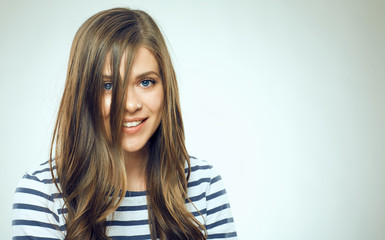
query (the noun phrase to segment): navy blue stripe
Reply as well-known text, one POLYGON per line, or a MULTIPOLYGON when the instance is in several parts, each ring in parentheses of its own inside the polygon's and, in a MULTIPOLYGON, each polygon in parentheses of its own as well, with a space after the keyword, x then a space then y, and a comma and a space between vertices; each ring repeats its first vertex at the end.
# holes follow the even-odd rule
POLYGON ((226 218, 228 219, 224 219, 208 225, 206 225, 206 229, 208 230, 216 227, 222 225, 229 223, 234 222, 233 218, 226 218))
POLYGON ((115 236, 109 237, 113 240, 149 240, 151 239, 151 235, 137 235, 135 236, 115 236))
POLYGON ((106 221, 106 225, 109 226, 131 226, 144 225, 148 225, 148 220, 134 220, 130 221, 106 221))
POLYGON ((221 180, 222 179, 220 175, 217 176, 211 180, 210 185, 221 180))
POLYGON ((147 205, 139 205, 137 206, 121 206, 116 209, 116 211, 134 211, 145 210, 149 209, 147 207, 147 205))
POLYGON ((201 166, 195 166, 191 167, 191 172, 192 172, 199 170, 203 170, 210 169, 213 167, 210 165, 205 165, 201 166))
POLYGON ((16 189, 16 193, 25 193, 34 195, 45 198, 46 199, 52 202, 53 202, 53 200, 52 196, 46 194, 39 191, 27 188, 24 188, 20 187, 16 189))
POLYGON ((59 222, 59 218, 58 215, 51 211, 50 209, 34 205, 26 204, 13 204, 13 209, 23 209, 35 211, 48 213, 53 215, 58 222, 59 222))
POLYGON ((131 191, 127 191, 125 195, 125 197, 135 197, 142 196, 146 196, 147 192, 145 191, 137 191, 139 192, 131 191))
POLYGON ((64 214, 68 213, 68 209, 66 208, 59 208, 58 210, 58 214, 64 214))
MULTIPOLYGON (((210 165, 204 165, 202 166, 195 166, 191 167, 191 172, 193 172, 199 170, 211 169, 213 167, 210 165)), ((188 169, 189 168, 185 168, 185 173, 187 173, 188 169)))
POLYGON ((66 225, 62 225, 59 227, 58 225, 44 222, 37 221, 31 220, 21 220, 17 219, 19 220, 13 220, 12 222, 12 226, 20 225, 25 226, 30 226, 46 228, 63 231, 65 231, 66 227, 66 225))
MULTIPOLYGON (((41 182, 45 184, 50 184, 55 182, 52 180, 52 178, 48 179, 44 179, 40 180, 41 182)), ((58 180, 57 178, 56 180, 58 180)))
POLYGON ((32 173, 32 175, 34 175, 45 172, 50 172, 50 168, 49 167, 47 168, 43 168, 45 169, 38 170, 32 173))
POLYGON ((23 177, 23 178, 31 180, 35 180, 36 181, 41 182, 40 179, 35 176, 27 174, 26 173, 23 177))
POLYGON ((199 185, 200 184, 204 182, 208 182, 208 183, 210 182, 210 178, 202 178, 196 181, 190 182, 187 184, 187 186, 188 188, 199 185))
POLYGON ((59 240, 61 239, 53 238, 45 238, 41 237, 27 236, 15 236, 11 239, 16 240, 59 240))
POLYGON ((205 209, 207 208, 200 210, 200 212, 196 211, 194 212, 190 212, 192 213, 194 217, 200 216, 206 214, 207 210, 205 209))
POLYGON ((62 232, 66 231, 66 224, 62 225, 59 227, 60 231, 62 231, 62 232))
POLYGON ((207 210, 207 215, 210 215, 216 213, 225 209, 230 208, 230 206, 227 202, 227 204, 222 205, 212 209, 208 211, 207 210))
POLYGON ((223 238, 236 237, 237 235, 237 233, 235 232, 231 232, 229 233, 213 234, 209 234, 207 239, 212 239, 223 238))
POLYGON ((226 194, 226 190, 224 189, 222 190, 207 196, 206 199, 208 201, 215 198, 220 196, 226 194))
POLYGON ((53 181, 50 177, 50 179, 44 179, 42 180, 33 175, 25 174, 23 177, 23 178, 31 180, 33 180, 47 184, 48 183, 53 183, 53 181))
POLYGON ((58 227, 60 226, 52 224, 38 221, 30 220, 13 220, 12 223, 13 226, 18 225, 36 226, 39 227, 48 228, 56 230, 60 228, 58 227))
MULTIPOLYGON (((55 182, 51 179, 53 178, 48 178, 50 179, 42 179, 41 182, 46 183, 53 183, 55 182)), ((57 179, 56 177, 55 180, 58 184, 59 180, 58 177, 57 179)))
POLYGON ((44 165, 49 163, 50 160, 45 161, 44 163, 40 164, 40 166, 44 166, 44 165))
MULTIPOLYGON (((39 178, 33 175, 32 175, 27 174, 22 177, 24 178, 37 181, 45 184, 50 183, 54 183, 54 181, 52 181, 52 178, 43 179, 39 179, 39 178)), ((55 178, 56 182, 59 182, 59 179, 57 178, 55 178)))
POLYGON ((52 198, 55 199, 59 198, 62 199, 62 197, 60 193, 54 193, 53 195, 52 193, 52 198))
MULTIPOLYGON (((193 202, 198 201, 205 197, 206 196, 206 192, 203 192, 203 193, 197 196, 192 197, 188 198, 191 199, 189 200, 193 202)), ((189 203, 188 199, 186 199, 185 202, 188 203, 189 203)))

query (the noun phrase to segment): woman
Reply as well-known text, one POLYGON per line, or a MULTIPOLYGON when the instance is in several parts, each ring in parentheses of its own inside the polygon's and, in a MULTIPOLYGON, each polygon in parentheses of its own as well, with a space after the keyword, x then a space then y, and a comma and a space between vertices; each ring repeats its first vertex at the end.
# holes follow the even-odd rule
POLYGON ((15 239, 195 239, 235 239, 236 234, 230 209, 221 179, 207 162, 189 157, 186 150, 176 78, 164 39, 155 22, 144 11, 115 8, 97 13, 83 24, 75 36, 71 50, 65 88, 60 106, 51 149, 51 160, 26 174, 20 182, 15 195, 13 228, 15 239))

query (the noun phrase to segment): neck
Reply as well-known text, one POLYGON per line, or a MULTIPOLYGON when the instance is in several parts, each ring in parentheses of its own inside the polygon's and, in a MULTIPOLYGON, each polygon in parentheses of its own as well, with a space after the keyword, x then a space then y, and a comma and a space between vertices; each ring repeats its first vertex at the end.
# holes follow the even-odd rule
POLYGON ((127 190, 130 191, 145 191, 146 189, 146 167, 149 155, 149 150, 147 145, 140 150, 136 152, 126 152, 125 157, 126 176, 127 190))

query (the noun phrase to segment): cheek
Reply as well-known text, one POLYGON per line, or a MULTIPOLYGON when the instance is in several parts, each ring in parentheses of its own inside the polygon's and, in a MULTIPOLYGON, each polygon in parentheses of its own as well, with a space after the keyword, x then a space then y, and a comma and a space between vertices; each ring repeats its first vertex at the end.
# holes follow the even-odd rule
POLYGON ((107 137, 108 141, 111 141, 110 125, 109 120, 110 113, 111 97, 112 96, 108 95, 103 97, 105 98, 103 99, 101 108, 103 117, 104 125, 104 130, 106 135, 106 139, 107 137))
POLYGON ((149 99, 150 106, 149 106, 151 110, 154 114, 159 114, 159 118, 160 117, 162 110, 164 100, 163 91, 157 91, 159 92, 155 92, 151 97, 151 99, 149 99))
POLYGON ((112 96, 108 95, 104 97, 102 105, 102 113, 104 118, 108 118, 110 114, 111 98, 111 97, 112 96))

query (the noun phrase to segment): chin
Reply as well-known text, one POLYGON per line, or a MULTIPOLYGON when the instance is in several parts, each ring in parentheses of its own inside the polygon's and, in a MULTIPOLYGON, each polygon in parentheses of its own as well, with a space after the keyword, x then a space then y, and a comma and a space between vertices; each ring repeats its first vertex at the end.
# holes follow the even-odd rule
POLYGON ((122 149, 124 152, 129 153, 133 153, 138 152, 143 148, 137 147, 127 147, 123 146, 122 149))
POLYGON ((127 143, 123 142, 122 146, 122 150, 128 153, 133 153, 138 152, 144 148, 146 144, 134 143, 127 143))

